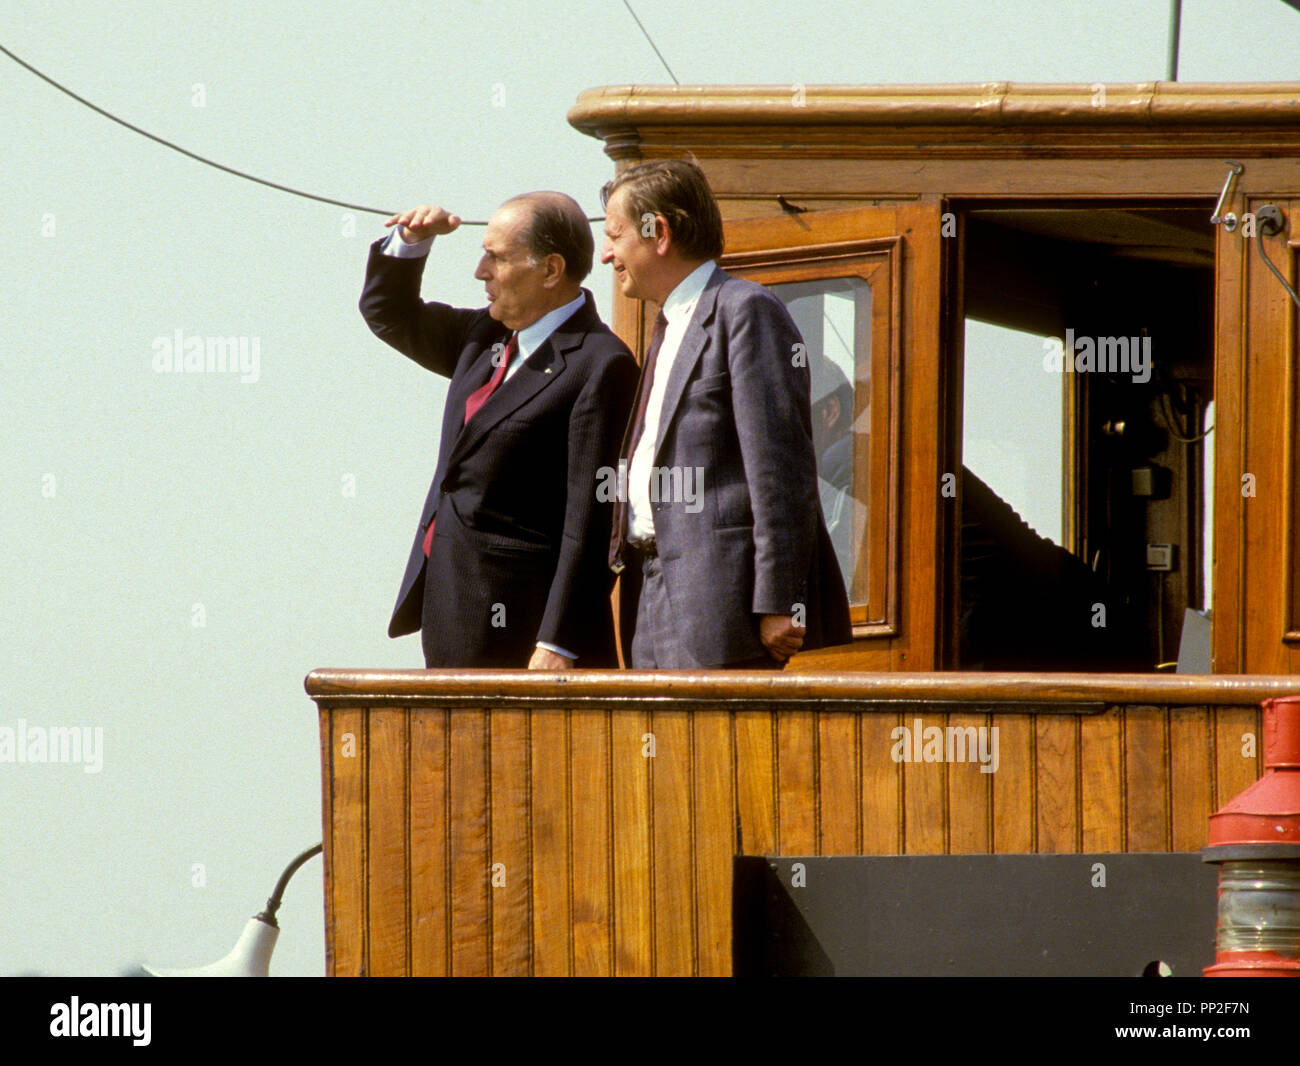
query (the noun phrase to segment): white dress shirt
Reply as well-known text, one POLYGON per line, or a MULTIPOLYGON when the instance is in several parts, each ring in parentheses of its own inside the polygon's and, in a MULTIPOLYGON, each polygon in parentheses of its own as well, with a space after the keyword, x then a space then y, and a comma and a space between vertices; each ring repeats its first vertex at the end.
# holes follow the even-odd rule
MULTIPOLYGON (((504 380, 509 380, 530 355, 541 347, 554 331, 558 328, 585 304, 585 294, 581 294, 575 300, 552 310, 533 323, 517 332, 517 354, 506 369, 504 380)), ((427 255, 433 242, 432 237, 416 242, 407 242, 402 238, 399 227, 394 227, 382 249, 383 254, 399 258, 420 258, 427 255)), ((536 646, 576 661, 577 655, 567 650, 540 640, 536 646)))
POLYGON ((683 338, 697 307, 699 299, 717 265, 711 260, 702 264, 683 279, 665 300, 662 310, 667 322, 663 341, 657 357, 645 417, 643 432, 629 464, 628 479, 628 538, 636 542, 655 537, 650 494, 650 476, 666 387, 683 338))

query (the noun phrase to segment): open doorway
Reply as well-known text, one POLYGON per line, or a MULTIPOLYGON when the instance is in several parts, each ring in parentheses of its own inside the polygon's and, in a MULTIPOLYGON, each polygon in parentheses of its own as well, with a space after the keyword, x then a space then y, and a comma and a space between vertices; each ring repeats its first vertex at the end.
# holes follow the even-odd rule
POLYGON ((962 510, 958 552, 957 665, 963 669, 1145 671, 1173 665, 1188 616, 1210 608, 1208 553, 1212 509, 1207 505, 1212 449, 1214 236, 1208 205, 1131 204, 1031 205, 968 206, 964 213, 963 280, 962 510))

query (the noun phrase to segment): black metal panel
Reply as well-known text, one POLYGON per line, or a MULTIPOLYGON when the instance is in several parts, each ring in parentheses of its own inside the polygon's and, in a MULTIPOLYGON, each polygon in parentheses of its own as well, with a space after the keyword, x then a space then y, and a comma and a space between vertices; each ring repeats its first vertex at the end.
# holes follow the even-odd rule
POLYGON ((734 872, 734 972, 739 976, 829 975, 852 976, 1141 976, 1152 963, 1164 962, 1175 976, 1196 976, 1214 960, 1218 870, 1196 854, 1105 853, 1101 854, 820 857, 737 857, 734 872))

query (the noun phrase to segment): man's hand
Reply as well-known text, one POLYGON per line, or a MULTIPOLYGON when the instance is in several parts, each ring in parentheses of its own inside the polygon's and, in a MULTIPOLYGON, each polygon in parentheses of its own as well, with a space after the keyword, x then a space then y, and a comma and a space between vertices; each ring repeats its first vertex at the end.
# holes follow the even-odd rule
POLYGON ((759 637, 770 656, 777 661, 784 663, 801 648, 806 628, 794 624, 792 615, 761 615, 759 621, 759 637))
POLYGON ((536 647, 528 663, 528 670, 562 670, 572 668, 574 660, 544 648, 536 647))
POLYGON ((423 205, 389 217, 385 223, 386 228, 399 224, 402 241, 414 243, 433 237, 450 233, 459 227, 461 220, 459 216, 452 214, 437 206, 423 205))

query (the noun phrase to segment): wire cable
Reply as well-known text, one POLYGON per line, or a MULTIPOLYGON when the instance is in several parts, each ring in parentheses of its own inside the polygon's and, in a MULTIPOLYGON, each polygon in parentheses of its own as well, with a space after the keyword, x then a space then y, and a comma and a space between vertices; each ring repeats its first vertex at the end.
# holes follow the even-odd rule
POLYGON ((1198 443, 1208 437, 1214 428, 1213 423, 1202 432, 1193 436, 1183 436, 1183 425, 1181 420, 1175 418, 1173 406, 1168 393, 1162 391, 1159 396, 1159 402, 1156 413, 1164 420, 1166 430, 1174 439, 1180 443, 1188 445, 1198 443))
POLYGON ((675 84, 680 85, 679 81, 656 44, 631 6, 629 0, 623 0, 624 5, 636 23, 675 84))
MULTIPOLYGON (((299 197, 364 213, 390 217, 400 212, 359 205, 315 194, 261 178, 200 155, 131 123, 84 98, 24 60, 0 44, 0 52, 31 73, 74 100, 104 117, 140 135, 198 162, 239 178, 299 197)), ((488 221, 462 219, 461 225, 474 226, 486 226, 488 221)), ((588 217, 589 222, 603 222, 602 217, 588 217)))
MULTIPOLYGON (((117 116, 77 94, 22 59, 0 44, 0 51, 22 67, 84 106, 130 130, 192 159, 237 177, 304 198, 361 212, 387 216, 398 213, 350 203, 310 193, 261 178, 225 165, 202 156, 139 127, 117 116)), ((471 225, 485 223, 466 222, 471 225)))
POLYGON ((1300 298, 1290 284, 1273 263, 1264 250, 1263 234, 1257 230, 1254 239, 1259 254, 1269 269, 1286 290, 1292 300, 1300 308, 1300 298))

